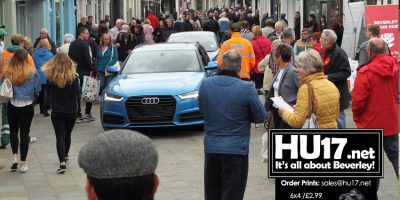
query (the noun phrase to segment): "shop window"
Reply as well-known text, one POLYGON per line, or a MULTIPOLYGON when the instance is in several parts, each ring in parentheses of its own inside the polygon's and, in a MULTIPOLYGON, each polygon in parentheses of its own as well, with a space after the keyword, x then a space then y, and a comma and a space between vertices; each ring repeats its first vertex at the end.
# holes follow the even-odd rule
POLYGON ((196 3, 198 4, 196 4, 197 8, 197 10, 206 10, 206 8, 201 7, 203 6, 202 1, 198 0, 197 1, 196 3))
MULTIPOLYGON (((147 10, 151 10, 153 13, 153 14, 157 16, 157 17, 160 16, 160 6, 161 6, 159 1, 157 0, 142 0, 141 6, 142 10, 147 11, 147 10)), ((146 13, 147 12, 143 13, 143 20, 146 16, 146 13)))
POLYGON ((325 15, 327 19, 328 27, 329 29, 329 23, 332 17, 337 15, 341 17, 343 16, 343 0, 330 0, 322 1, 306 0, 304 3, 304 8, 303 23, 306 24, 308 19, 308 15, 313 14, 316 16, 316 20, 319 24, 321 14, 322 15, 325 15))
POLYGON ((173 10, 174 7, 175 9, 175 1, 171 0, 163 0, 161 5, 161 9, 164 15, 167 16, 170 14, 172 14, 173 10))
POLYGON ((377 5, 377 0, 367 0, 367 5, 377 5))
POLYGON ((18 1, 20 2, 16 2, 16 6, 17 10, 16 14, 17 18, 17 32, 24 35, 29 35, 28 32, 29 29, 27 24, 28 20, 27 6, 27 2, 23 1, 18 1))

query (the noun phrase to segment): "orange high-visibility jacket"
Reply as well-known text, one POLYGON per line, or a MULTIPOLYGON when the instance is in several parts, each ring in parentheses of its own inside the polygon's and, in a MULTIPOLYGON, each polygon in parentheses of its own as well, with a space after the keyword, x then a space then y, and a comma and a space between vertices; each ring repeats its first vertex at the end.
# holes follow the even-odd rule
MULTIPOLYGON (((1 65, 2 67, 0 69, 0 76, 2 76, 2 73, 6 68, 11 60, 11 59, 13 56, 15 52, 10 52, 6 50, 4 50, 1 57, 1 65)), ((29 56, 28 54, 28 65, 34 68, 35 67, 33 59, 30 54, 29 56)))
POLYGON ((233 49, 239 52, 242 56, 242 61, 241 68, 239 76, 243 79, 250 79, 250 73, 254 67, 255 65, 255 57, 254 50, 251 43, 246 39, 242 38, 239 32, 233 32, 230 39, 224 42, 221 46, 220 50, 219 55, 217 58, 218 66, 221 71, 222 67, 222 57, 225 52, 233 49))

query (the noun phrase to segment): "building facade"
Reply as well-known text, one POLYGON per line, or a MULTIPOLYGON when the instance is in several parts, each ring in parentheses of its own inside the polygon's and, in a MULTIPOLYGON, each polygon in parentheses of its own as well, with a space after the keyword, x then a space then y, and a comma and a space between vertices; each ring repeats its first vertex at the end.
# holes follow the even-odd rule
POLYGON ((104 20, 105 19, 105 15, 110 15, 111 13, 111 1, 113 0, 75 0, 76 2, 76 12, 77 14, 76 23, 79 23, 82 16, 93 16, 94 20, 94 23, 98 24, 100 20, 104 20))
POLYGON ((65 33, 75 33, 76 24, 75 23, 75 7, 74 0, 0 0, 0 24, 6 25, 6 31, 9 33, 6 38, 6 44, 9 45, 11 35, 17 33, 25 35, 33 40, 38 37, 41 28, 46 28, 49 32, 49 37, 58 45, 63 44, 63 37, 65 33))
MULTIPOLYGON (((308 14, 314 13, 319 21, 320 15, 325 15, 329 21, 330 16, 335 12, 343 16, 343 10, 345 10, 350 2, 360 1, 358 0, 322 0, 318 1, 312 0, 0 0, 0 25, 5 25, 8 33, 5 41, 7 46, 9 44, 11 35, 17 33, 23 34, 33 40, 39 36, 39 32, 41 28, 45 28, 49 30, 49 36, 59 45, 63 44, 63 35, 67 33, 75 33, 77 24, 82 16, 93 16, 96 23, 104 19, 105 15, 111 15, 111 25, 119 18, 129 22, 132 17, 136 17, 142 20, 145 19, 145 10, 151 10, 158 16, 162 15, 166 16, 176 11, 179 16, 184 11, 189 9, 200 10, 207 10, 213 7, 229 7, 246 4, 254 10, 260 10, 260 19, 263 13, 267 13, 276 19, 281 13, 285 13, 290 26, 294 25, 294 15, 296 11, 300 11, 302 18, 302 26, 306 23, 308 14)), ((375 5, 398 4, 400 0, 365 0, 366 5, 375 5)))

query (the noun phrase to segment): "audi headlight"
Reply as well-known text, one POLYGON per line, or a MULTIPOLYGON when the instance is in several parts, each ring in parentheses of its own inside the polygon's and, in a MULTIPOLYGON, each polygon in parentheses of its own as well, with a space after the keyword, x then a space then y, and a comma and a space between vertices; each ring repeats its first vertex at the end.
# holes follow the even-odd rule
POLYGON ((198 91, 195 91, 191 92, 179 95, 177 96, 183 100, 188 99, 194 99, 198 98, 198 91))
POLYGON ((106 93, 104 95, 104 101, 110 102, 112 101, 119 102, 123 100, 123 97, 119 96, 106 93))

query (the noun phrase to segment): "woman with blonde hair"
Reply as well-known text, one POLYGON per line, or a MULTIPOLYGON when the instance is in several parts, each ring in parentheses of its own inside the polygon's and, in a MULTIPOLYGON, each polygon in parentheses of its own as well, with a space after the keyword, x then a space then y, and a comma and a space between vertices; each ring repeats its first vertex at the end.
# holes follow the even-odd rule
POLYGON ((193 25, 193 31, 202 31, 202 26, 201 28, 200 20, 199 22, 198 20, 194 22, 193 25))
POLYGON ((149 44, 153 44, 155 43, 153 39, 153 34, 154 30, 149 19, 145 19, 144 22, 143 28, 144 38, 144 44, 148 45, 149 44))
POLYGON ((38 76, 28 63, 28 53, 22 49, 16 51, 11 60, 1 79, 1 83, 6 79, 10 80, 12 84, 13 96, 8 103, 8 117, 10 128, 10 140, 12 151, 14 157, 11 169, 13 171, 17 171, 19 162, 18 155, 18 147, 21 153, 19 170, 22 174, 28 171, 26 163, 30 139, 29 135, 31 123, 34 115, 34 107, 33 103, 35 95, 39 93, 41 89, 41 85, 38 76))
POLYGON ((47 81, 45 76, 41 68, 44 64, 50 60, 54 56, 51 52, 51 47, 50 42, 46 39, 41 39, 37 46, 36 50, 35 51, 32 56, 35 64, 35 66, 39 76, 40 82, 42 85, 42 89, 39 95, 39 99, 40 113, 41 114, 45 117, 49 116, 48 112, 49 108, 48 101, 48 96, 47 81))
MULTIPOLYGON (((88 17, 86 16, 82 16, 80 22, 81 23, 78 23, 76 30, 76 31, 78 31, 78 29, 82 27, 86 27, 88 30, 90 34, 92 31, 92 27, 87 23, 88 21, 88 17)), ((77 32, 76 33, 76 38, 78 38, 78 32, 77 32)))
MULTIPOLYGON (((254 49, 255 57, 256 63, 255 61, 255 66, 259 66, 258 65, 265 57, 271 53, 271 47, 272 43, 269 39, 265 38, 262 34, 262 30, 260 26, 257 25, 252 28, 252 32, 254 36, 252 41, 251 42, 252 45, 254 49)), ((255 82, 255 86, 258 92, 258 94, 263 94, 263 89, 262 91, 263 85, 264 73, 259 71, 258 67, 254 67, 253 70, 252 80, 255 82)))
POLYGON ((97 53, 97 58, 95 62, 95 67, 98 73, 98 74, 100 81, 100 93, 101 95, 102 90, 106 87, 113 77, 111 76, 105 76, 107 67, 112 66, 114 66, 118 60, 118 51, 116 47, 112 44, 112 39, 111 34, 106 33, 101 36, 100 41, 100 46, 97 53))
POLYGON ((279 113, 284 121, 292 127, 295 128, 301 128, 307 118, 312 112, 316 115, 318 127, 321 128, 338 128, 337 120, 339 116, 339 92, 337 88, 334 84, 324 77, 324 73, 322 71, 323 63, 319 53, 312 49, 310 49, 302 52, 298 55, 296 63, 297 69, 300 76, 300 87, 297 94, 297 100, 294 108, 294 112, 290 112, 282 108, 279 109, 279 113), (313 95, 313 100, 310 105, 310 95, 313 95))
POLYGON ((32 42, 30 38, 26 37, 24 37, 24 48, 31 56, 33 53, 32 42))
POLYGON ((71 134, 75 124, 77 115, 80 90, 79 78, 76 72, 76 66, 67 54, 61 54, 57 54, 57 55, 42 67, 43 72, 48 80, 49 95, 51 100, 51 107, 52 109, 51 118, 56 137, 56 142, 57 152, 60 164, 59 168, 57 169, 57 173, 62 174, 66 171, 66 163, 69 159, 68 155, 71 143, 71 134))

